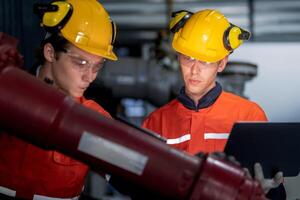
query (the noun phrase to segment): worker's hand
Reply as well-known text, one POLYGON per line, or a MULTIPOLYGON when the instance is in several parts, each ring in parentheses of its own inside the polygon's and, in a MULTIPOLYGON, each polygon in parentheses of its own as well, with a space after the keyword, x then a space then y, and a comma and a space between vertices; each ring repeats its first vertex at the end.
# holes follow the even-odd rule
POLYGON ((276 173, 274 177, 270 179, 268 179, 264 178, 264 176, 261 164, 259 163, 255 163, 254 168, 254 178, 258 181, 259 181, 261 185, 263 190, 264 190, 265 194, 269 192, 269 190, 277 187, 282 183, 283 183, 284 178, 283 177, 283 173, 281 171, 276 173))

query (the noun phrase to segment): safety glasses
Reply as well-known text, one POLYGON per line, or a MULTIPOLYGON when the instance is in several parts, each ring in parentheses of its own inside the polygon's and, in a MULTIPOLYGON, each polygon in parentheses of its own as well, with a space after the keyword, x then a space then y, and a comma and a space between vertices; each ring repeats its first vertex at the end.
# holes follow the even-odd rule
POLYGON ((103 67, 105 62, 105 59, 99 63, 93 63, 83 58, 79 55, 73 52, 68 49, 64 49, 63 53, 64 53, 69 56, 73 65, 78 71, 83 72, 88 72, 90 68, 91 70, 92 68, 92 72, 95 73, 99 72, 103 67))
POLYGON ((201 61, 191 57, 184 55, 180 53, 179 52, 178 56, 180 64, 188 67, 195 66, 193 65, 197 64, 202 68, 208 68, 214 66, 216 66, 216 62, 207 62, 201 61))

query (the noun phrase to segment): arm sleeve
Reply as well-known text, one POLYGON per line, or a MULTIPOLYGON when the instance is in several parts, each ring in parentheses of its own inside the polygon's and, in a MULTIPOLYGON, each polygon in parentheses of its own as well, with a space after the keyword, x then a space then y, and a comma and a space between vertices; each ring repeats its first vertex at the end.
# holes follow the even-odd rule
POLYGON ((248 120, 251 121, 264 121, 264 122, 268 121, 268 119, 264 111, 258 104, 254 103, 253 104, 253 105, 248 116, 248 120))

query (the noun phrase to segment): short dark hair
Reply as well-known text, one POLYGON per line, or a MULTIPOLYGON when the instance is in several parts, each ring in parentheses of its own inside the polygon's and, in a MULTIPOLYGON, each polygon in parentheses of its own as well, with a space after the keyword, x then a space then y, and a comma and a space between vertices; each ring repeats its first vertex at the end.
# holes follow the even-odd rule
POLYGON ((44 46, 48 43, 50 43, 53 47, 56 53, 57 52, 62 52, 71 44, 59 33, 47 33, 45 39, 42 41, 40 46, 36 54, 36 66, 44 64, 45 60, 44 53, 44 46))

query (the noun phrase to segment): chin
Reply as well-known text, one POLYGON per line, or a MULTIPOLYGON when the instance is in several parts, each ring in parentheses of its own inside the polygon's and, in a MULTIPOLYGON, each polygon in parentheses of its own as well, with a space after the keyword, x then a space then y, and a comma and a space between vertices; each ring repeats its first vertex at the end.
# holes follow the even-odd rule
POLYGON ((199 94, 203 93, 203 89, 201 88, 189 87, 185 89, 189 92, 187 93, 195 94, 199 94))
POLYGON ((70 92, 70 95, 75 98, 79 98, 83 96, 83 93, 79 92, 70 92))

